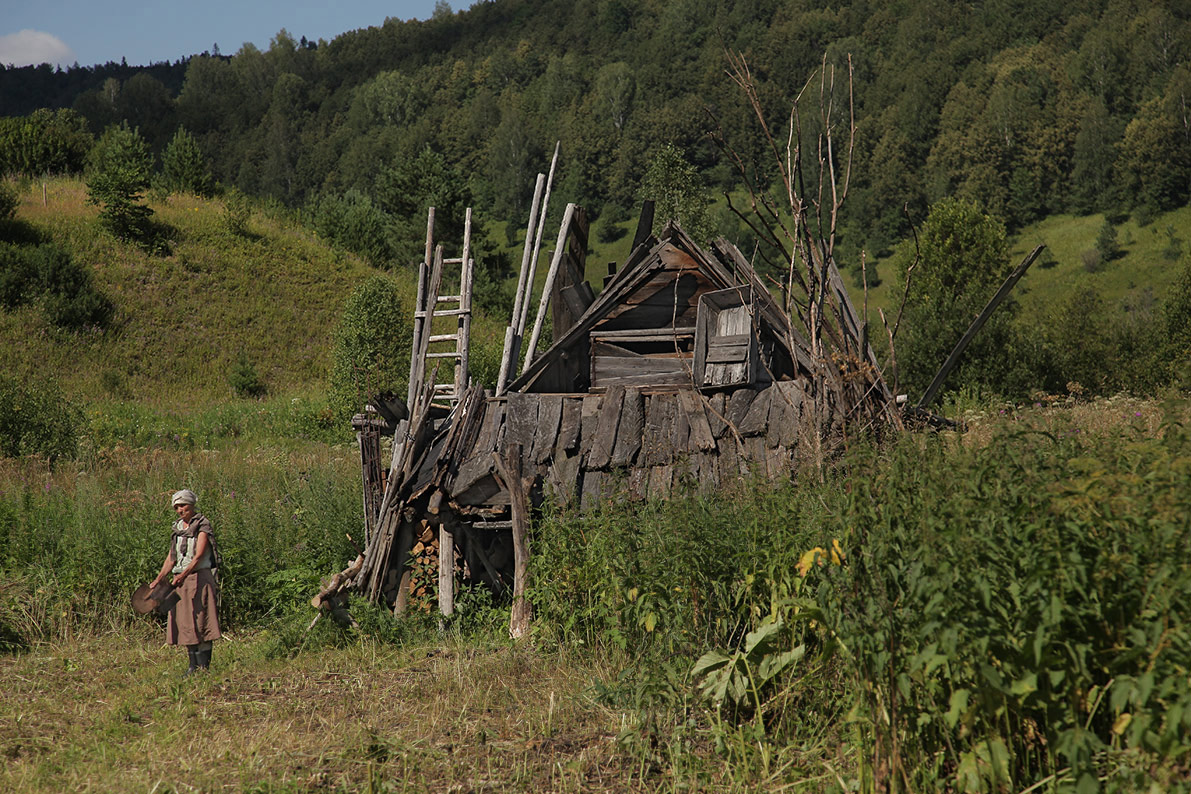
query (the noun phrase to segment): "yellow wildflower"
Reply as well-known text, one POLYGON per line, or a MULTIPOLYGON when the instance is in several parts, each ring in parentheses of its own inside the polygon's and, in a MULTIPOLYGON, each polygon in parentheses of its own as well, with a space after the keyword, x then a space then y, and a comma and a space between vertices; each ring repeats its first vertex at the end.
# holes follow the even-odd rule
POLYGON ((805 577, 821 555, 826 557, 827 551, 821 547, 816 547, 803 553, 797 566, 798 572, 801 577, 805 577))

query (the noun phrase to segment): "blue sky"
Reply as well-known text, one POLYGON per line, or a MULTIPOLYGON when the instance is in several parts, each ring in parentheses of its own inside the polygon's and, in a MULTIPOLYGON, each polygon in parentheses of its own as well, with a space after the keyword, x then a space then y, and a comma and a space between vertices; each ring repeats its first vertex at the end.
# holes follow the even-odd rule
MULTIPOLYGON (((279 30, 286 29, 295 39, 330 40, 344 31, 382 24, 386 17, 426 19, 432 14, 436 0, 126 0, 0 0, 0 63, 19 66, 47 62, 66 68, 76 62, 86 66, 124 59, 131 65, 146 65, 153 62, 170 61, 212 49, 216 43, 223 54, 234 54, 247 41, 264 50, 279 30)), ((459 1, 450 4, 457 10, 465 6, 459 1)))

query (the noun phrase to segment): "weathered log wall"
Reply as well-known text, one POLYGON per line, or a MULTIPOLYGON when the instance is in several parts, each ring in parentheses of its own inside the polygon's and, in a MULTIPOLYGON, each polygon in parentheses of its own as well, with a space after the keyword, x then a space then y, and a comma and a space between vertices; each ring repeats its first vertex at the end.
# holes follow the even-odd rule
POLYGON ((544 496, 586 509, 619 489, 633 499, 661 498, 685 487, 717 490, 753 473, 773 479, 788 477, 815 430, 809 398, 801 381, 784 381, 761 387, 704 395, 690 389, 629 388, 614 386, 602 393, 574 394, 509 393, 505 398, 487 398, 473 447, 461 452, 454 475, 443 478, 443 486, 452 507, 463 515, 488 513, 505 509, 510 504, 509 495, 493 472, 493 454, 519 446, 526 476, 534 474, 544 496))

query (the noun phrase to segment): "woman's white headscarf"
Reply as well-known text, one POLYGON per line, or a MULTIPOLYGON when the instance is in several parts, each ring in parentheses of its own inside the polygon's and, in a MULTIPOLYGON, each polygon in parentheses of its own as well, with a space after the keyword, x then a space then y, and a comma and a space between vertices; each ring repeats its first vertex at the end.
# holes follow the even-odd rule
POLYGON ((184 489, 173 494, 171 505, 172 507, 181 504, 195 505, 197 502, 197 496, 192 490, 184 489))

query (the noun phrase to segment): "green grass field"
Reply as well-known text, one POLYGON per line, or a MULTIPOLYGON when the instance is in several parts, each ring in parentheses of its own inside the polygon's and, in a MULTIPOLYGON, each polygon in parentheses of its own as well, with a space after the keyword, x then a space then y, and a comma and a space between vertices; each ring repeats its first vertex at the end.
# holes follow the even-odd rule
POLYGON ((593 514, 546 513, 534 526, 531 596, 537 616, 529 643, 507 640, 507 608, 468 592, 442 635, 431 612, 399 620, 361 601, 352 603, 357 629, 312 620, 308 599, 319 581, 355 555, 345 535, 357 532, 358 478, 352 446, 286 439, 225 439, 214 449, 105 448, 71 466, 49 467, 33 458, 0 466, 0 785, 4 791, 712 791, 735 790, 874 791, 895 772, 917 791, 1065 791, 1091 773, 1106 791, 1187 791, 1191 781, 1191 690, 1186 677, 1191 641, 1186 612, 1191 580, 1185 557, 1191 451, 1186 434, 1187 406, 1118 399, 968 412, 968 433, 894 438, 880 450, 857 449, 828 470, 786 488, 746 487, 733 494, 698 494, 637 507, 612 504, 593 514), (156 569, 168 527, 167 494, 182 483, 196 488, 224 547, 227 637, 216 644, 212 674, 183 682, 184 654, 163 645, 159 627, 127 607, 128 593, 156 569), (882 714, 903 693, 893 725, 882 714))
MULTIPOLYGON (((545 510, 533 527, 530 596, 536 617, 529 642, 507 640, 507 607, 476 591, 459 594, 457 615, 440 628, 428 595, 405 620, 358 600, 351 605, 354 628, 315 617, 308 602, 322 578, 346 566, 362 537, 358 451, 326 410, 325 383, 333 328, 348 292, 372 271, 282 218, 257 209, 246 237, 227 231, 220 202, 175 197, 153 206, 174 232, 172 254, 155 258, 102 236, 77 180, 24 191, 19 217, 74 253, 117 304, 117 323, 107 331, 72 335, 50 329, 34 306, 0 316, 0 342, 11 371, 23 377, 56 376, 83 414, 77 454, 51 462, 34 454, 0 461, 0 790, 331 792, 466 791, 1191 792, 1191 572, 1184 553, 1191 543, 1191 408, 1177 399, 1054 399, 992 405, 954 398, 946 409, 967 432, 893 434, 878 447, 853 437, 842 455, 780 487, 747 480, 731 491, 636 505, 614 500, 590 514, 545 510), (127 597, 160 566, 171 519, 167 496, 181 486, 195 489, 223 548, 225 638, 216 644, 212 674, 183 681, 184 655, 163 645, 160 626, 131 612, 127 597), (263 399, 234 398, 226 373, 242 352, 254 361, 271 390, 263 399)), ((1124 256, 1094 274, 1078 263, 1101 219, 1053 219, 1039 228, 1056 255, 1022 303, 1033 312, 1090 278, 1116 301, 1169 277, 1167 225, 1189 222, 1182 210, 1143 228, 1121 227, 1124 256)), ((480 317, 477 348, 491 370, 503 321, 480 317)), ((591 255, 593 263, 616 258, 625 237, 591 255)))

